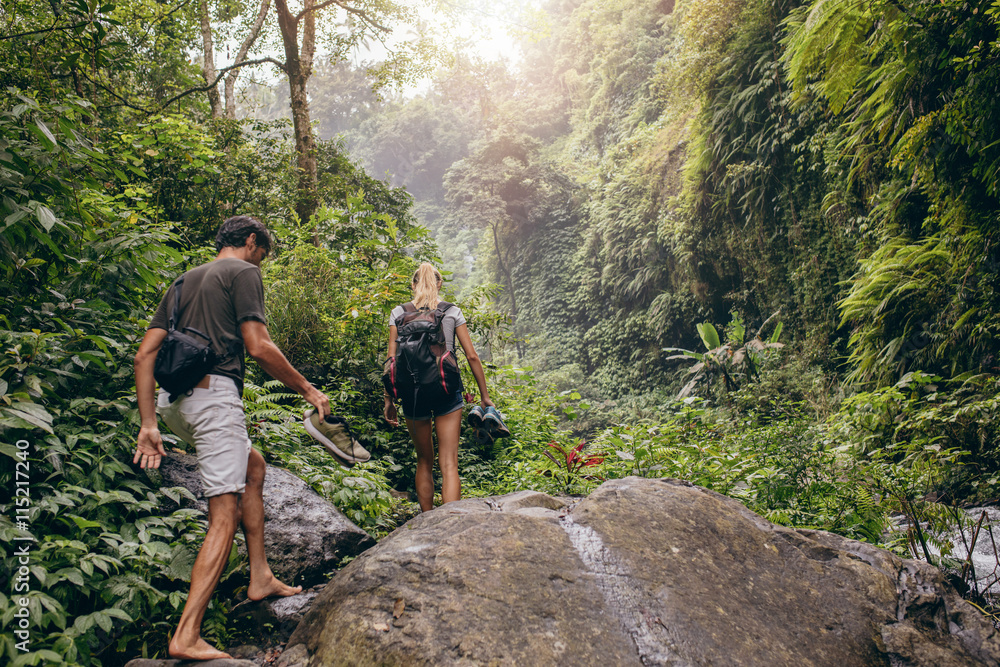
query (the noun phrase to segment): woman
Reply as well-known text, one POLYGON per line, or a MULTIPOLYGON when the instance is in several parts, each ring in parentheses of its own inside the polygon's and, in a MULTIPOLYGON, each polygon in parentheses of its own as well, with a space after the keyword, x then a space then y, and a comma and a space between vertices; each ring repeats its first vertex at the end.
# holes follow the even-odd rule
MULTIPOLYGON (((403 414, 418 457, 415 480, 418 499, 422 512, 433 509, 434 483, 433 479, 434 447, 433 431, 437 434, 438 457, 442 478, 442 503, 460 500, 461 493, 457 459, 464 402, 461 388, 442 399, 430 401, 405 395, 401 396, 403 414)), ((457 336, 478 386, 483 410, 493 405, 489 397, 482 365, 471 340, 464 316, 458 306, 452 306, 445 311, 441 324, 447 349, 454 355, 457 336)), ((412 277, 413 305, 418 309, 436 309, 439 303, 438 294, 443 282, 441 274, 430 263, 422 263, 412 277)), ((399 305, 390 314, 388 358, 395 357, 397 350, 397 319, 404 314, 404 305, 399 305)), ((397 407, 387 391, 385 395, 384 417, 393 426, 398 425, 397 407)))

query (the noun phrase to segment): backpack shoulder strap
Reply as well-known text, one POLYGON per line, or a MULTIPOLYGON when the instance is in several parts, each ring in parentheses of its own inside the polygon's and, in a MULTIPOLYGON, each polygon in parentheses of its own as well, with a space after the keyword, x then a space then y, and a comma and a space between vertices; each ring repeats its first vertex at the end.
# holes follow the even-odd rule
POLYGON ((172 331, 175 329, 178 322, 183 311, 180 306, 182 286, 186 274, 183 274, 176 279, 173 285, 175 296, 173 310, 168 321, 168 330, 172 331))
POLYGON ((454 304, 444 301, 440 301, 437 306, 437 310, 441 312, 442 314, 451 308, 454 304))
POLYGON ((414 312, 418 312, 415 306, 412 302, 408 302, 402 305, 402 307, 404 312, 393 320, 393 325, 399 327, 403 319, 407 313, 414 312))

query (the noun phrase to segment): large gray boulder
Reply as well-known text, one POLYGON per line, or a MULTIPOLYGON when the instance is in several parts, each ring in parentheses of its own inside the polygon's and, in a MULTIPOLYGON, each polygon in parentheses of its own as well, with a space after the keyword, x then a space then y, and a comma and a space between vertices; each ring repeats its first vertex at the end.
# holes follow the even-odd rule
POLYGON ((278 661, 286 667, 341 665, 814 665, 946 665, 999 664, 1000 638, 995 630, 945 582, 940 572, 925 563, 901 559, 880 549, 823 532, 788 529, 771 524, 731 499, 681 481, 630 478, 606 483, 572 508, 544 494, 521 493, 499 498, 463 500, 420 515, 349 564, 319 594, 278 661))
POLYGON ((134 659, 126 663, 125 667, 189 667, 196 664, 200 667, 258 667, 256 663, 250 660, 236 659, 216 659, 196 662, 187 660, 167 659, 134 659))
MULTIPOLYGON (((364 531, 348 519, 331 503, 325 500, 303 481, 287 470, 267 465, 263 493, 265 512, 265 548, 270 565, 276 576, 287 583, 306 587, 325 582, 344 557, 356 555, 374 545, 375 541, 364 531)), ((159 471, 161 478, 157 483, 162 487, 180 486, 188 489, 196 497, 196 506, 203 511, 207 510, 195 456, 174 452, 163 459, 159 471)))

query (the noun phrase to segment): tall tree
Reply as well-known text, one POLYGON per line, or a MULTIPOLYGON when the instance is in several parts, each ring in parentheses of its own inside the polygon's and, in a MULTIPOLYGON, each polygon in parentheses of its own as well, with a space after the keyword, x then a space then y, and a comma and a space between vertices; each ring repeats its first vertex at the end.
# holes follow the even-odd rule
POLYGON ((299 171, 299 196, 296 210, 301 221, 309 220, 318 207, 317 170, 315 151, 315 141, 311 124, 307 86, 308 81, 313 71, 317 35, 316 28, 318 12, 333 5, 340 8, 361 21, 362 25, 384 35, 391 31, 383 25, 366 9, 352 6, 337 0, 302 0, 302 10, 293 14, 286 0, 275 0, 277 18, 285 54, 285 62, 281 68, 287 76, 290 90, 290 102, 299 171))
MULTIPOLYGON (((536 140, 507 126, 501 126, 475 145, 472 155, 455 163, 445 176, 446 195, 458 214, 476 226, 486 230, 493 243, 494 255, 500 276, 507 288, 511 317, 515 334, 519 333, 517 296, 513 276, 513 266, 517 259, 515 254, 518 241, 533 224, 532 217, 534 207, 551 187, 551 176, 537 154, 539 145, 536 140)), ((524 353, 519 341, 515 344, 519 355, 524 353)))
POLYGON ((217 118, 225 117, 235 120, 235 86, 240 70, 245 65, 249 52, 259 37, 270 7, 270 0, 261 0, 255 19, 250 25, 240 45, 232 66, 226 68, 224 86, 225 111, 223 111, 222 99, 218 90, 218 82, 222 78, 216 69, 214 50, 215 38, 211 10, 208 0, 199 0, 199 16, 202 41, 203 63, 202 75, 205 81, 212 117, 217 118))
POLYGON ((391 46, 386 40, 392 31, 390 25, 406 22, 415 24, 418 18, 413 10, 390 0, 301 0, 301 10, 294 14, 287 0, 275 0, 275 8, 286 61, 278 65, 288 78, 290 93, 290 103, 296 147, 299 173, 297 214, 301 220, 308 220, 317 209, 319 203, 315 146, 307 89, 307 84, 313 72, 318 38, 317 26, 321 18, 331 22, 339 9, 347 19, 325 34, 331 62, 345 58, 351 50, 367 44, 370 38, 378 40, 387 53, 386 61, 372 70, 377 86, 391 82, 402 83, 423 72, 435 54, 429 39, 419 30, 415 38, 391 46))
MULTIPOLYGON (((259 36, 270 8, 270 0, 261 0, 258 13, 254 21, 239 48, 235 60, 236 64, 245 61, 248 56, 250 50, 259 36)), ((227 73, 224 84, 225 102, 225 118, 235 119, 235 85, 239 70, 235 69, 227 73)))
POLYGON ((214 51, 214 42, 208 0, 200 0, 199 7, 199 13, 203 50, 203 66, 202 73, 208 88, 207 93, 213 118, 220 118, 222 114, 222 105, 216 82, 217 81, 214 51))
POLYGON ((285 62, 282 68, 288 79, 290 90, 290 101, 299 173, 299 197, 296 209, 300 219, 307 222, 318 206, 316 156, 306 86, 312 71, 316 45, 316 12, 333 2, 323 2, 317 5, 314 0, 303 0, 303 10, 297 14, 292 14, 285 0, 275 0, 278 22, 285 54, 285 62), (302 34, 301 43, 299 39, 300 29, 302 34))

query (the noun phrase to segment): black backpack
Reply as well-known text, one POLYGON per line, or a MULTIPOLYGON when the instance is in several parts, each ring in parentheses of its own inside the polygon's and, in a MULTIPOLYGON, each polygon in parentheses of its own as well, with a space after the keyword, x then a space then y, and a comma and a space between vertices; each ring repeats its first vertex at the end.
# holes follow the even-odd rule
POLYGON ((182 311, 180 307, 181 289, 184 279, 183 275, 174 282, 174 307, 169 319, 168 332, 161 345, 156 358, 154 368, 154 378, 164 390, 168 392, 171 403, 196 386, 221 359, 210 345, 210 338, 199 330, 188 327, 178 331, 174 326, 179 322, 182 311), (209 342, 207 345, 190 336, 186 332, 194 333, 209 342))
POLYGON ((417 309, 411 301, 403 305, 404 313, 393 322, 397 328, 396 355, 387 359, 382 377, 385 389, 393 399, 412 396, 415 405, 417 398, 428 401, 443 399, 464 389, 455 354, 448 350, 445 343, 442 322, 445 313, 453 304, 441 301, 435 309, 417 309))

